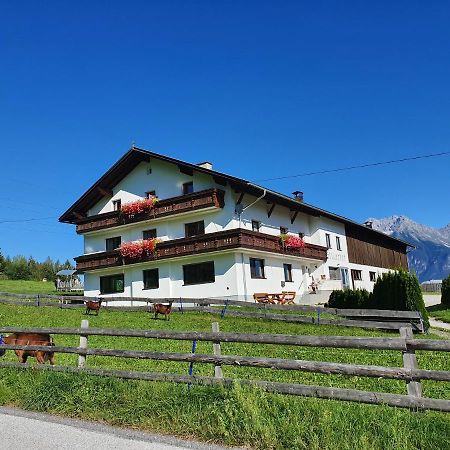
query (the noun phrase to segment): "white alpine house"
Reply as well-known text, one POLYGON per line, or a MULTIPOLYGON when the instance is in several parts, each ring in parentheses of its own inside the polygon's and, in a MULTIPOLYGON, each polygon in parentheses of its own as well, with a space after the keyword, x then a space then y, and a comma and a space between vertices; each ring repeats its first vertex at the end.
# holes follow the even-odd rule
POLYGON ((61 222, 76 224, 77 233, 84 235, 84 254, 76 258, 77 270, 85 275, 85 296, 153 298, 225 298, 253 301, 254 293, 296 292, 296 303, 316 301, 325 301, 331 289, 364 288, 371 290, 378 275, 391 269, 401 267, 407 268, 406 251, 408 244, 353 221, 305 203, 299 191, 291 198, 238 178, 214 171, 210 163, 192 164, 133 147, 60 217, 61 222), (143 239, 157 243, 154 250, 124 256, 120 249, 125 243, 136 242, 139 249, 143 239), (141 213, 125 214, 126 205, 144 198, 159 199, 151 208, 141 213))

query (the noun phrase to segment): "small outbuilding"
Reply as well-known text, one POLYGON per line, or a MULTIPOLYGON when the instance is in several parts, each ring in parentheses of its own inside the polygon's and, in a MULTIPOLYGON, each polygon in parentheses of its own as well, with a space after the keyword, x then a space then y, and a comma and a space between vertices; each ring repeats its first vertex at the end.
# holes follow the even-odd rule
POLYGON ((57 291, 84 291, 84 286, 79 277, 76 270, 72 269, 64 269, 57 272, 56 275, 55 286, 57 291))

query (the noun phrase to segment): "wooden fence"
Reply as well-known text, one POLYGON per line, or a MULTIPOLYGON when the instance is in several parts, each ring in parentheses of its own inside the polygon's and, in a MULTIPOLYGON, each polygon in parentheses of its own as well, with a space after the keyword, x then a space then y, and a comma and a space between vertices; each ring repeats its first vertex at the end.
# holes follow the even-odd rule
MULTIPOLYGON (((412 328, 401 328, 399 337, 308 336, 302 335, 256 334, 226 333, 220 332, 218 323, 213 324, 213 332, 190 332, 159 330, 137 330, 89 328, 87 320, 83 320, 80 328, 30 328, 0 327, 0 333, 18 332, 75 335, 80 337, 80 347, 13 345, 0 345, 4 349, 37 350, 79 355, 77 367, 40 365, 34 366, 38 369, 82 373, 103 376, 113 376, 128 379, 147 380, 194 384, 220 384, 229 385, 235 382, 246 384, 253 384, 271 392, 312 397, 351 401, 374 404, 381 404, 416 409, 426 409, 450 412, 450 400, 426 398, 422 397, 420 380, 450 381, 450 371, 418 369, 415 351, 450 352, 450 340, 414 339, 412 328), (234 355, 222 355, 220 344, 224 342, 283 345, 307 347, 334 348, 347 348, 365 350, 381 350, 402 351, 404 367, 388 367, 327 362, 255 357, 234 355), (407 395, 395 394, 289 383, 272 382, 261 380, 241 380, 222 377, 222 367, 227 365, 247 367, 269 368, 275 370, 290 370, 316 373, 404 380, 407 388, 407 395), (191 368, 194 363, 210 364, 214 366, 214 376, 193 376, 191 369, 188 375, 165 373, 128 371, 108 369, 88 368, 87 364, 89 355, 111 357, 183 362, 190 363, 191 368), (89 348, 88 343, 89 336, 113 336, 193 341, 193 353, 181 353, 99 348, 89 348), (195 345, 197 341, 213 342, 213 354, 195 354, 195 345)), ((26 368, 30 365, 1 361, 0 367, 26 368)))
MULTIPOLYGON (((151 311, 151 304, 175 302, 171 312, 178 313, 196 311, 225 316, 273 320, 294 323, 304 323, 320 325, 336 325, 340 326, 390 330, 398 330, 403 327, 412 327, 414 331, 425 332, 422 315, 417 311, 406 311, 326 308, 321 306, 266 304, 249 302, 229 299, 203 298, 165 298, 105 297, 102 300, 102 308, 113 310, 140 311, 151 311), (119 303, 127 303, 131 306, 113 306, 119 303), (291 314, 278 314, 281 310, 291 314), (248 311, 249 308, 256 311, 248 311)), ((90 300, 99 301, 98 297, 15 294, 0 292, 0 303, 27 306, 56 306, 63 309, 82 308, 85 301, 90 300)))

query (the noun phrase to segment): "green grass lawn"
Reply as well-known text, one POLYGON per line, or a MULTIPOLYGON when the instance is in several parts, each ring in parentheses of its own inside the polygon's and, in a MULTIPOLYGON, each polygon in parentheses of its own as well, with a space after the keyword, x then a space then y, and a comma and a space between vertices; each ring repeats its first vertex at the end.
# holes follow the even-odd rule
POLYGON ((450 323, 450 307, 444 306, 446 305, 438 304, 440 305, 435 305, 427 308, 428 311, 430 316, 444 322, 450 323))
MULTIPOLYGON (((270 394, 251 387, 225 388, 194 386, 189 390, 183 385, 102 378, 84 375, 0 369, 0 404, 76 417, 105 421, 109 423, 225 443, 229 445, 246 445, 254 448, 357 449, 389 449, 450 448, 450 415, 436 412, 415 413, 395 408, 270 394)), ((102 310, 99 316, 89 316, 90 327, 145 329, 164 329, 190 331, 210 331, 212 321, 219 321, 221 331, 236 332, 378 336, 394 336, 398 334, 339 327, 283 323, 260 320, 226 317, 222 320, 215 316, 199 313, 173 314, 170 321, 152 319, 152 315, 144 312, 123 312, 102 310)), ((308 348, 285 346, 222 343, 222 354, 274 357, 402 367, 401 352, 308 348)), ((406 384, 400 381, 304 373, 291 371, 223 366, 224 377, 292 382, 406 394, 406 384)), ((80 310, 64 310, 48 307, 20 307, 0 304, 0 326, 77 327, 85 317, 80 310)), ((89 347, 116 348, 190 353, 191 342, 98 336, 89 338, 89 347)), ((188 363, 95 357, 88 356, 88 367, 188 374, 188 363)), ((444 353, 417 352, 419 367, 425 369, 450 370, 450 358, 444 353)), ((423 382, 423 396, 450 399, 450 383, 423 382)), ((78 346, 79 337, 57 335, 54 340, 57 345, 78 346)), ((77 356, 59 354, 56 364, 76 366, 77 356)), ((213 376, 213 366, 196 364, 193 374, 213 376)), ((212 354, 212 343, 198 342, 197 353, 212 354)), ((3 360, 15 361, 15 355, 8 351, 3 360)))
POLYGON ((0 292, 18 293, 25 294, 33 294, 66 295, 79 295, 80 293, 71 292, 73 293, 57 292, 53 282, 34 281, 24 280, 6 280, 0 279, 0 292))

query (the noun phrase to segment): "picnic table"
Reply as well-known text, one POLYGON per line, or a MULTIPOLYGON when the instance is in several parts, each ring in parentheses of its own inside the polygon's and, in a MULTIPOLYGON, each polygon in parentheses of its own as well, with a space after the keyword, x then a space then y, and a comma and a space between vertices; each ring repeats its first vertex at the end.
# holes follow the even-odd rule
POLYGON ((295 292, 283 292, 279 293, 256 293, 253 295, 255 300, 257 303, 282 304, 294 304, 294 301, 296 294, 295 292))

